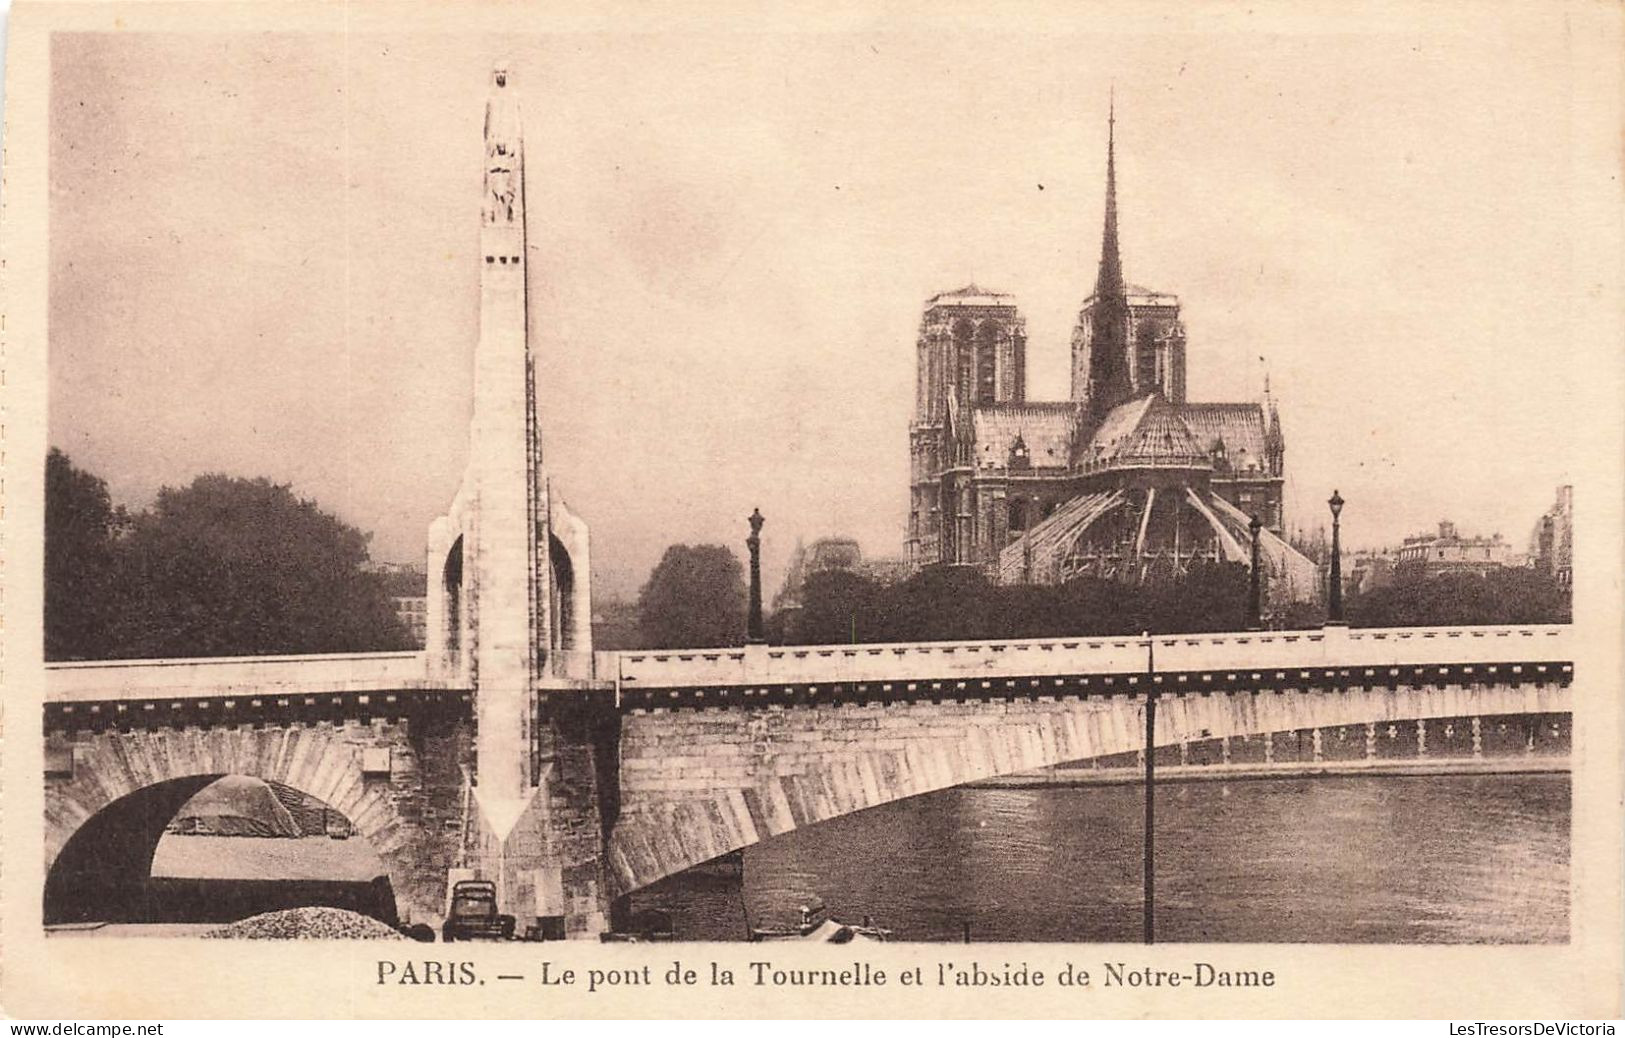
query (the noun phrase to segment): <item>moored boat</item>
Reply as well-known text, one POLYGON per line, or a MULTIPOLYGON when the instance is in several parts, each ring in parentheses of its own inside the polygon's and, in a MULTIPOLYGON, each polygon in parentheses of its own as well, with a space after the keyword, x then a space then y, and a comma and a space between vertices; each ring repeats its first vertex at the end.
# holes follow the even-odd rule
POLYGON ((892 931, 875 925, 867 914, 861 924, 844 924, 827 917, 825 906, 800 906, 800 922, 794 927, 751 927, 751 941, 802 941, 820 943, 883 942, 890 940, 892 931))

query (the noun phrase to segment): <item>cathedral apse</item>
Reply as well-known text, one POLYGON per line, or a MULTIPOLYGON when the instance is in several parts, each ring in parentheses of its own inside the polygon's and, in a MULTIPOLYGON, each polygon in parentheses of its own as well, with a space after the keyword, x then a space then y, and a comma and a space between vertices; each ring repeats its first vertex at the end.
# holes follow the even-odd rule
POLYGON ((1284 539, 1285 439, 1266 381, 1263 402, 1189 402, 1186 393, 1187 339, 1177 296, 1131 284, 1124 277, 1118 238, 1114 115, 1109 119, 1105 211, 1096 285, 1081 307, 1071 340, 1071 393, 1065 401, 1029 401, 1025 392, 1027 332, 1014 297, 972 284, 927 300, 917 341, 917 406, 910 427, 911 478, 908 553, 911 566, 960 565, 979 567, 1000 583, 1060 583, 1083 575, 1137 582, 1182 576, 1197 562, 1251 562, 1251 521, 1260 521, 1260 556, 1274 602, 1309 600, 1317 595, 1318 568, 1284 539))

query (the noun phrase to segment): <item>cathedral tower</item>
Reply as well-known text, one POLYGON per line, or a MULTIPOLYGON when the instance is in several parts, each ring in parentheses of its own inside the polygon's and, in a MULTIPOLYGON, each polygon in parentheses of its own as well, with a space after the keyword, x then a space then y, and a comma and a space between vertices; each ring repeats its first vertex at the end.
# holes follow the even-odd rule
POLYGON ((952 476, 943 473, 970 464, 966 451, 972 427, 972 412, 979 407, 1022 403, 1025 399, 1026 328, 1013 296, 972 285, 928 299, 917 339, 917 378, 916 411, 910 427, 911 491, 908 549, 911 560, 918 564, 962 561, 969 542, 969 509, 952 476))

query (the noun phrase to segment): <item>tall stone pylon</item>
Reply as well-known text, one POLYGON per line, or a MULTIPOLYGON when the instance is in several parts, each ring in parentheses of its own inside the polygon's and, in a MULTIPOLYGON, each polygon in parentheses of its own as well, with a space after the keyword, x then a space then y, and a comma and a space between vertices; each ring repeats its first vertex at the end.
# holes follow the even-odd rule
POLYGON ((504 909, 523 919, 563 914, 561 868, 552 844, 547 789, 553 777, 555 734, 536 708, 545 692, 584 687, 592 675, 589 541, 586 526, 552 494, 543 463, 534 351, 530 336, 526 185, 522 122, 518 100, 505 67, 492 72, 484 119, 480 219, 480 311, 468 460, 461 486, 447 514, 430 525, 427 665, 431 681, 472 688, 476 722, 470 799, 477 816, 469 831, 466 865, 497 882, 504 909))
POLYGON ((518 103, 504 69, 494 70, 484 123, 484 166, 481 226, 480 332, 475 358, 473 427, 470 464, 476 471, 478 500, 473 523, 477 534, 478 628, 473 661, 476 690, 478 784, 475 791, 485 815, 499 836, 506 837, 536 786, 526 750, 531 741, 529 701, 533 684, 545 667, 547 616, 551 576, 531 515, 546 516, 546 482, 540 470, 541 438, 535 422, 535 389, 529 340, 523 141, 518 103))

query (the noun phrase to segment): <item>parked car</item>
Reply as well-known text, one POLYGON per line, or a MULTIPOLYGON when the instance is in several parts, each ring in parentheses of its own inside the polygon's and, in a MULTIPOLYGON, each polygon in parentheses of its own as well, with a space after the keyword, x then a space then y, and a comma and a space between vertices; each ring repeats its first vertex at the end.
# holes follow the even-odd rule
POLYGON ((462 880, 455 883, 452 890, 448 914, 442 926, 442 939, 446 942, 461 940, 511 940, 514 936, 516 921, 514 916, 499 913, 495 882, 488 880, 462 880))

